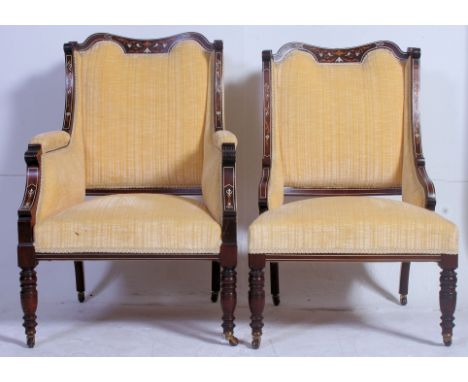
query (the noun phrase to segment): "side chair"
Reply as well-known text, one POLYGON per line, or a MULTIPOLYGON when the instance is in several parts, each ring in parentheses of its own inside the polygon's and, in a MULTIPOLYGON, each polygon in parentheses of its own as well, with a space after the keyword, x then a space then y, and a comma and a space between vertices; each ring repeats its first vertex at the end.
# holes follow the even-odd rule
POLYGON ((435 262, 442 268, 440 276, 440 299, 442 336, 445 345, 451 345, 456 299, 458 233, 455 225, 434 212, 436 203, 434 185, 427 175, 422 151, 418 102, 420 78, 420 48, 410 48, 405 53, 393 42, 380 41, 345 49, 330 49, 299 43, 287 43, 275 55, 270 51, 263 51, 263 157, 258 199, 260 215, 249 227, 249 303, 251 312, 252 348, 259 348, 261 340, 265 300, 264 273, 266 262, 270 262, 271 288, 274 305, 279 305, 279 261, 312 262, 401 262, 399 298, 403 306, 407 303, 410 262, 435 262), (310 197, 304 200, 284 203, 284 195, 310 197), (375 195, 401 195, 402 199, 376 198, 375 195))

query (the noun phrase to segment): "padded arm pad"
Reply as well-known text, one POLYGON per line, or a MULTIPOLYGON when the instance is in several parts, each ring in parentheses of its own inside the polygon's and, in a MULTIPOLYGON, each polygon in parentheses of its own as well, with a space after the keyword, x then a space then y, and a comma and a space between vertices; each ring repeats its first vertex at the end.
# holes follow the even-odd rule
POLYGON ((226 143, 231 143, 235 145, 237 148, 237 139, 235 135, 231 132, 226 130, 218 130, 212 135, 213 139, 212 139, 214 146, 220 150, 222 149, 222 145, 226 143))
POLYGON ((38 135, 30 141, 35 144, 41 144, 41 148, 42 154, 40 158, 40 189, 37 209, 36 214, 36 223, 71 206, 84 200, 85 194, 84 159, 82 143, 76 136, 70 141, 70 135, 62 131, 57 131, 38 135))
POLYGON ((31 139, 30 144, 41 144, 42 152, 45 153, 64 147, 68 145, 70 141, 70 136, 67 132, 63 131, 51 131, 53 132, 48 132, 40 134, 31 139))

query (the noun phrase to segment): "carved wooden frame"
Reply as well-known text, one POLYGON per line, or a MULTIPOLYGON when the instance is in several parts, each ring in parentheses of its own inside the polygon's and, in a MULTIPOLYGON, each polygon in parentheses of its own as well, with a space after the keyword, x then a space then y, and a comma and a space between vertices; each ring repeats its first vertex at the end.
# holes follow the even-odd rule
MULTIPOLYGON (((112 253, 36 253, 34 246, 34 228, 41 181, 41 146, 37 144, 30 144, 25 154, 25 159, 27 167, 25 192, 18 213, 18 264, 22 269, 22 302, 25 313, 25 326, 29 346, 34 346, 35 322, 35 303, 37 306, 37 294, 35 290, 35 273, 34 268, 40 260, 154 260, 212 260, 220 263, 222 267, 222 278, 221 303, 223 311, 223 323, 224 333, 231 344, 235 346, 237 339, 233 336, 234 322, 233 313, 236 301, 237 227, 236 187, 235 176, 236 149, 234 144, 222 144, 222 162, 221 166, 222 182, 220 192, 223 196, 222 244, 219 253, 193 254, 168 254, 154 253, 138 254, 112 253)), ((169 53, 174 46, 181 41, 190 40, 197 42, 206 50, 213 53, 213 117, 214 125, 213 133, 223 129, 223 42, 217 39, 212 43, 199 33, 188 32, 164 38, 147 40, 132 39, 105 33, 98 33, 90 36, 83 43, 71 42, 64 44, 65 62, 65 106, 62 130, 73 134, 74 109, 75 105, 75 75, 74 52, 87 50, 101 41, 111 41, 119 45, 126 54, 156 54, 169 53)), ((176 195, 202 195, 201 186, 193 187, 137 188, 96 188, 86 189, 86 195, 103 195, 117 193, 162 193, 176 195)))
MULTIPOLYGON (((339 65, 353 63, 361 63, 369 52, 378 49, 386 49, 392 52, 397 59, 408 62, 411 67, 411 101, 413 156, 419 182, 425 192, 425 209, 434 210, 436 202, 434 186, 425 169, 425 162, 422 150, 419 110, 420 58, 420 48, 409 48, 405 53, 395 44, 388 41, 378 41, 352 48, 332 49, 318 47, 301 43, 289 43, 282 46, 276 54, 269 50, 262 51, 263 95, 263 146, 262 171, 258 191, 258 204, 260 214, 268 210, 268 192, 273 152, 273 130, 271 101, 272 97, 271 62, 282 62, 292 51, 300 51, 310 54, 318 63, 330 65, 339 65)), ((249 254, 249 303, 251 311, 252 347, 259 348, 263 324, 263 307, 265 302, 264 283, 264 269, 266 261, 270 261, 272 294, 275 305, 279 304, 278 261, 343 262, 403 262, 400 283, 400 294, 402 298, 402 304, 406 304, 406 295, 408 287, 409 268, 410 262, 423 262, 430 261, 437 262, 442 267, 441 282, 441 292, 442 326, 445 345, 449 345, 451 341, 456 292, 455 292, 457 256, 442 254, 417 255, 399 254, 316 254, 265 254, 249 254)), ((284 187, 284 196, 314 196, 373 195, 402 195, 402 187, 384 188, 306 188, 284 187)))

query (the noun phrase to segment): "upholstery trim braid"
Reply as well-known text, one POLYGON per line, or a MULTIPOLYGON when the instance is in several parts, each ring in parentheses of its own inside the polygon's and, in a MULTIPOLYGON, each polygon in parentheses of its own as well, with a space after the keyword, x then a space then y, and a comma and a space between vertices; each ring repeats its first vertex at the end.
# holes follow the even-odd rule
POLYGON ((285 204, 278 208, 261 214, 249 227, 249 254, 267 254, 271 253, 286 254, 452 254, 458 254, 458 230, 454 224, 434 212, 404 202, 380 198, 357 196, 353 197, 327 197, 313 198, 285 204))

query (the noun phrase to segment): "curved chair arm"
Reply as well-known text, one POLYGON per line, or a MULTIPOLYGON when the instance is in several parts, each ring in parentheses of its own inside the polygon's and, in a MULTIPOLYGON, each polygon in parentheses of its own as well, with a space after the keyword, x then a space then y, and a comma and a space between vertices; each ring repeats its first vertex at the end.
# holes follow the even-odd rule
POLYGON ((35 222, 84 200, 85 195, 84 164, 81 151, 70 142, 70 135, 62 130, 38 135, 32 139, 25 154, 25 159, 27 167, 25 191, 22 202, 18 211, 19 239, 20 246, 33 246, 34 240, 33 233, 35 222))
POLYGON ((213 217, 221 224, 224 222, 224 213, 227 207, 228 212, 236 212, 235 185, 235 157, 237 140, 234 134, 226 130, 218 130, 213 132, 205 144, 205 149, 202 180, 202 192, 204 201, 213 217))
POLYGON ((419 66, 420 50, 417 48, 409 48, 410 58, 406 69, 407 85, 406 89, 408 102, 405 106, 405 124, 404 149, 403 162, 402 185, 402 197, 403 201, 431 210, 435 209, 436 202, 434 185, 427 173, 425 169, 425 161, 422 150, 419 109, 418 101, 419 93, 419 66))
POLYGON ((236 173, 235 169, 236 155, 236 147, 235 143, 223 143, 222 146, 222 228, 222 244, 227 263, 225 261, 224 266, 235 266, 237 259, 237 206, 236 183, 236 173))

